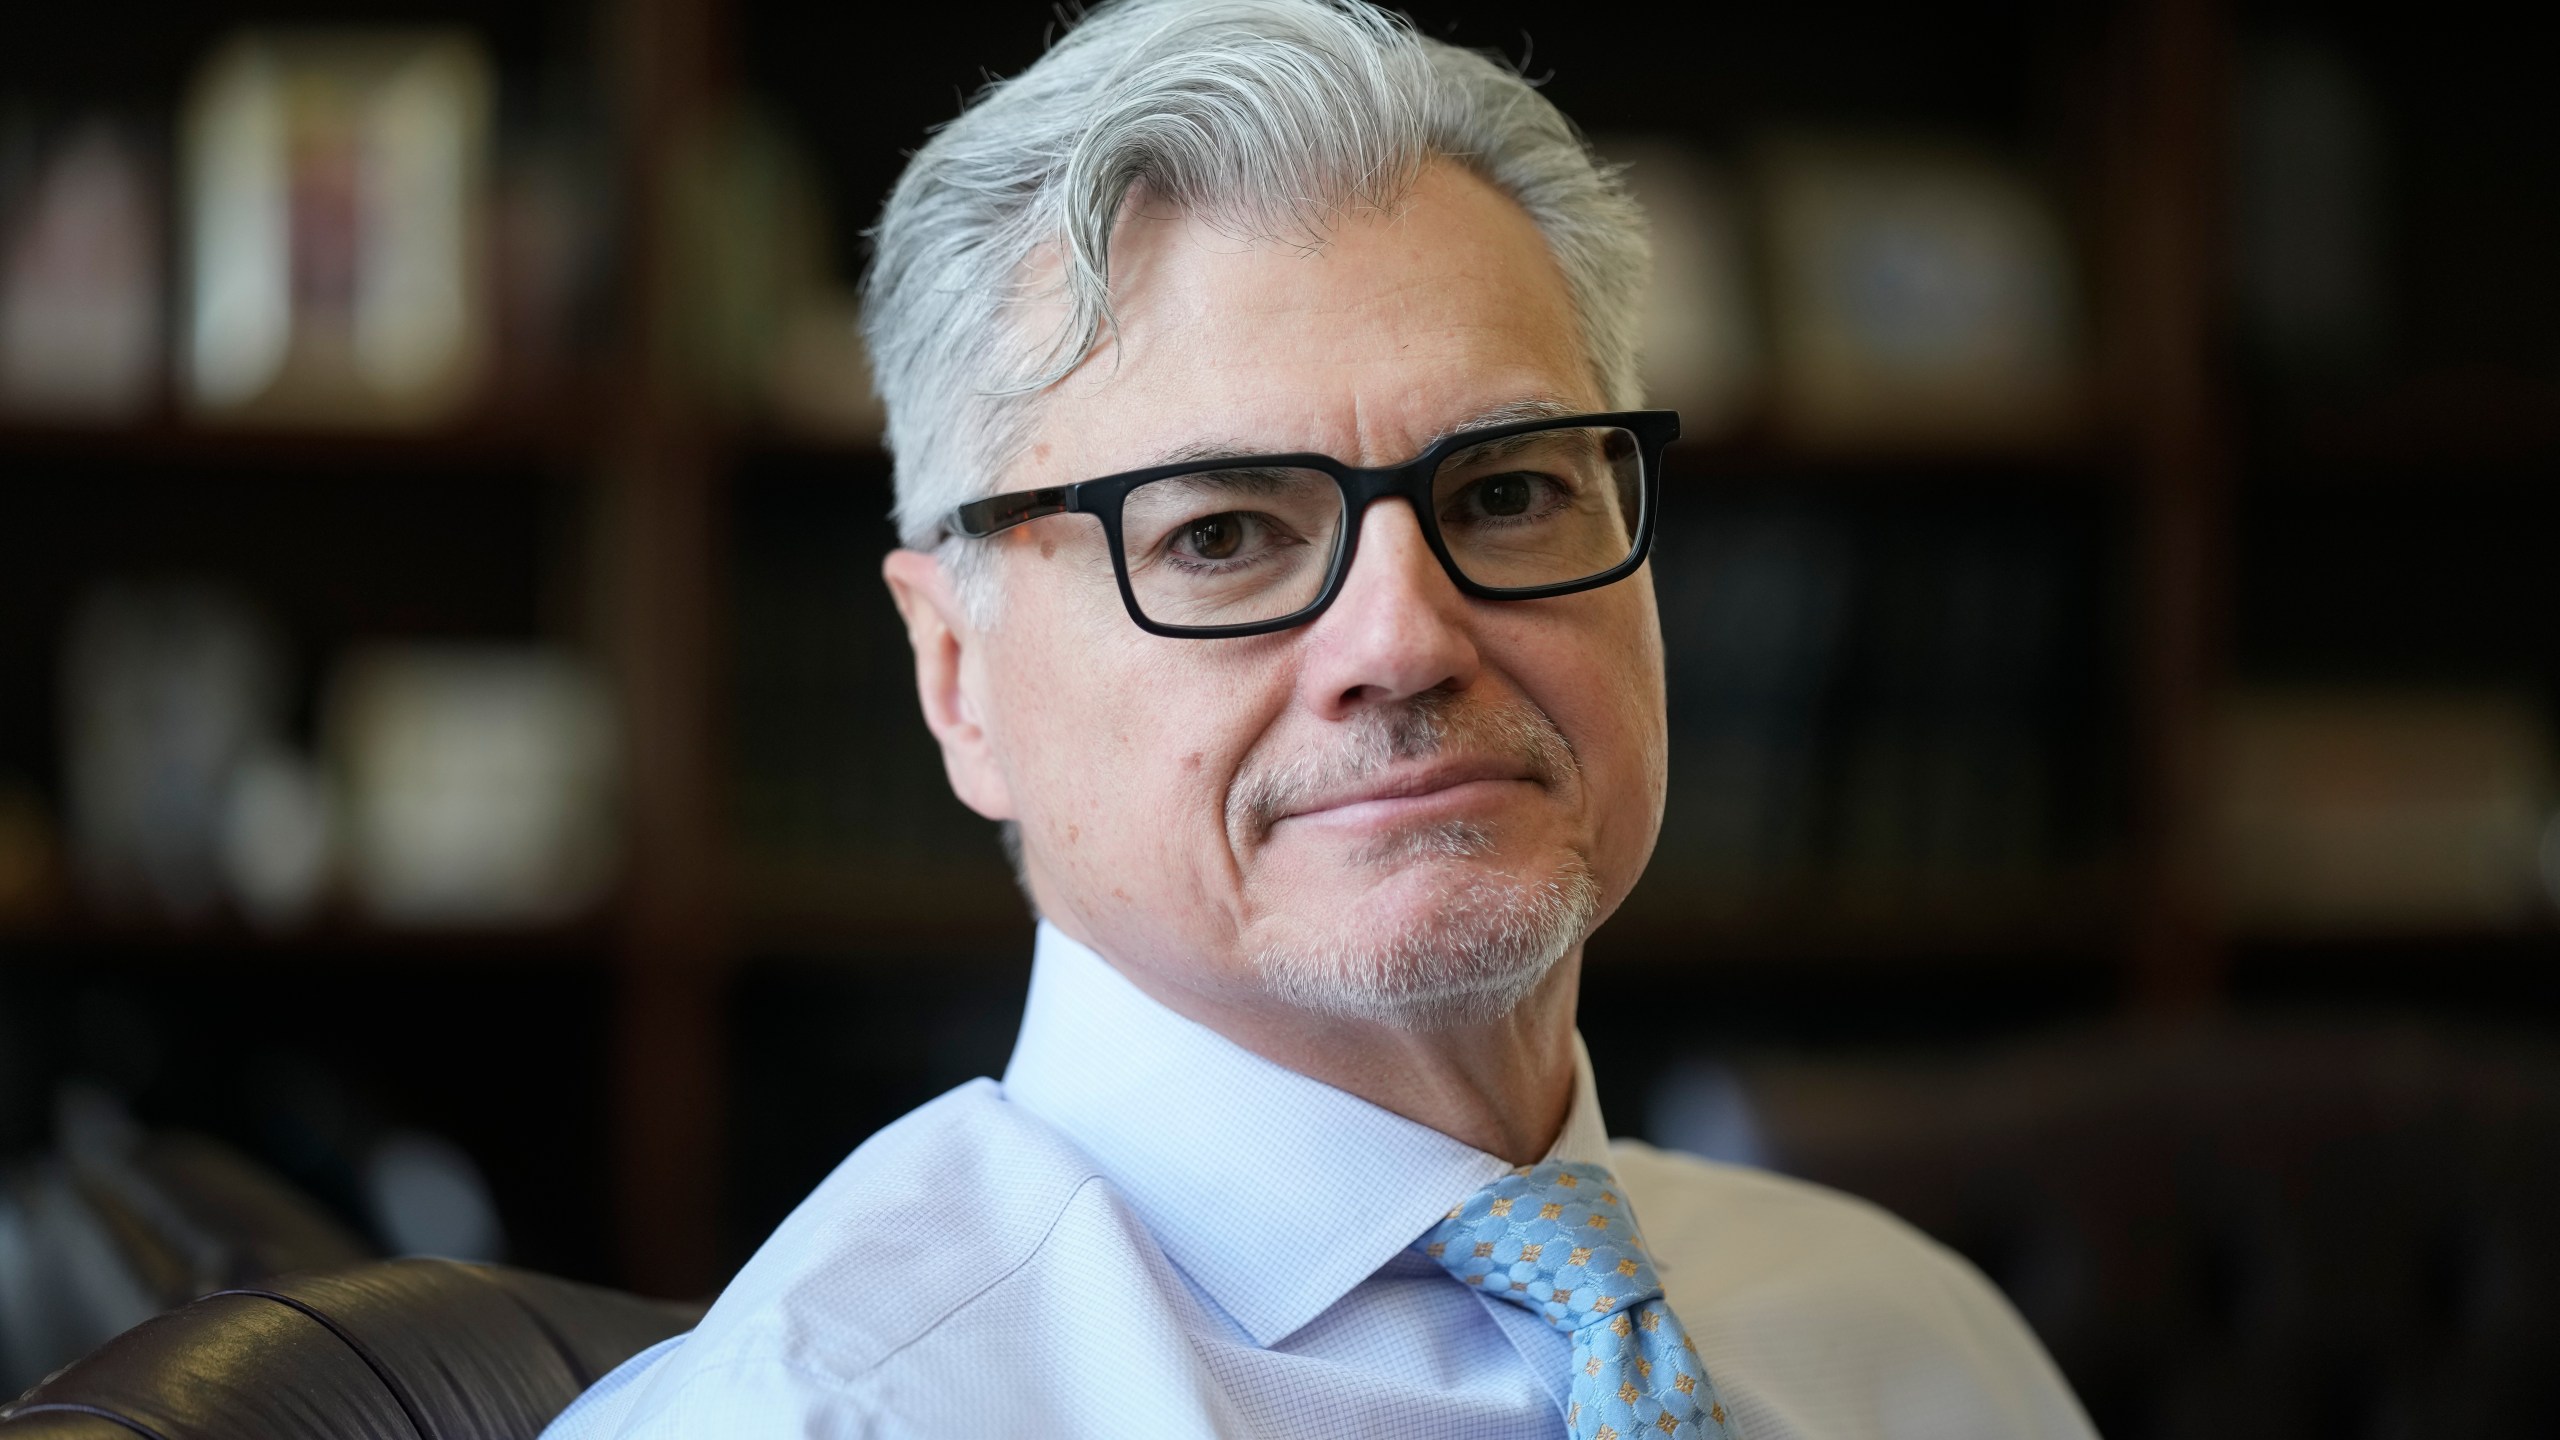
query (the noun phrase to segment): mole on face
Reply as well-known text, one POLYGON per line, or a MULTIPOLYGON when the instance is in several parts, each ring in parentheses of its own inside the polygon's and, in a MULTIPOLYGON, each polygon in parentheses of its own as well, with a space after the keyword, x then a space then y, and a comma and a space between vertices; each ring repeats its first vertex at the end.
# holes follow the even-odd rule
POLYGON ((1193 752, 1183 757, 1182 768, 1187 772, 1194 772, 1201 768, 1203 756, 1198 752, 1193 752))
POLYGON ((1040 544, 1040 554, 1044 560, 1053 559, 1055 554, 1056 545, 1053 540, 1043 539, 1040 544))

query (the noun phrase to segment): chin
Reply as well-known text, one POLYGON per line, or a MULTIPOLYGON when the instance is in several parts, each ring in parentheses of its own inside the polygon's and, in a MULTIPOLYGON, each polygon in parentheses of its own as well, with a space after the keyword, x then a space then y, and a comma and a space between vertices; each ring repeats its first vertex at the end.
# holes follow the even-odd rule
POLYGON ((1300 888, 1288 913, 1271 917, 1251 953, 1260 978, 1276 999, 1308 1011, 1419 1031, 1488 1023, 1512 1011, 1587 934, 1598 912, 1602 891, 1585 857, 1569 851, 1534 865, 1507 867, 1482 854, 1481 836, 1453 833, 1402 837, 1387 851, 1370 852, 1341 882, 1347 894, 1324 885, 1300 888))

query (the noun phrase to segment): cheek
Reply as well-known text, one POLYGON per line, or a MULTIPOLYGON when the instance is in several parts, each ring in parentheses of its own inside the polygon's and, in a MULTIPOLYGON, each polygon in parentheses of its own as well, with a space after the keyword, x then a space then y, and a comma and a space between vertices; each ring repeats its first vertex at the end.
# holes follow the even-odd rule
POLYGON ((1588 794, 1584 796, 1595 859, 1606 870, 1640 870, 1658 831, 1667 789, 1667 743, 1661 641, 1649 594, 1629 586, 1593 593, 1609 602, 1591 607, 1590 624, 1572 627, 1568 643, 1547 642, 1539 651, 1553 659, 1530 691, 1575 744, 1588 794))
POLYGON ((1629 729, 1640 738, 1640 759, 1652 822, 1657 828, 1667 791, 1668 741, 1665 658, 1657 611, 1648 582, 1643 588, 1628 587, 1636 614, 1625 632, 1629 638, 1628 652, 1622 664, 1625 677, 1624 702, 1630 709, 1629 729))
POLYGON ((1001 620, 992 654, 1003 680, 1001 749, 1027 833, 1061 881, 1101 896, 1127 887, 1131 876, 1225 871, 1223 805, 1228 781, 1250 740, 1250 708, 1243 689, 1207 655, 1188 654, 1178 647, 1204 645, 1149 637, 1130 624, 1114 596, 1108 614, 1089 614, 1070 597, 1048 595, 1035 578, 1006 599, 1023 602, 1001 620))
POLYGON ((1137 660, 1124 671, 1119 731, 1127 768, 1120 802, 1132 809, 1134 823, 1147 826, 1143 840, 1166 849, 1195 869, 1226 869, 1225 804, 1242 759, 1269 720, 1255 680, 1261 668, 1226 665, 1214 642, 1148 639, 1139 642, 1137 660))

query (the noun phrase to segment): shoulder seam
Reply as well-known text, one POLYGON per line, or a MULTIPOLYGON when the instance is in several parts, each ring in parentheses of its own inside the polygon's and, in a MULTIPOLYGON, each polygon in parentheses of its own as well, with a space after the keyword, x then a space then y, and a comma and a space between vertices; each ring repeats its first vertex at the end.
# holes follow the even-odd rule
POLYGON ((1090 1172, 1078 1182, 1061 1203, 1037 1242, 1017 1261, 956 1302, 946 1311, 914 1334, 899 1342, 844 1378, 850 1380, 879 1369, 907 1349, 928 1338, 940 1328, 984 1296, 1010 1279, 1042 1252, 1059 1224, 1085 1188, 1102 1178, 1098 1172, 1090 1172))

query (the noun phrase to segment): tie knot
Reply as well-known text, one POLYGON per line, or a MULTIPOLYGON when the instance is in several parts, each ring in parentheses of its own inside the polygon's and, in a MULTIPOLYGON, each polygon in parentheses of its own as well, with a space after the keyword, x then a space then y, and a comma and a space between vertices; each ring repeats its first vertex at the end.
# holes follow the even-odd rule
POLYGON ((1552 1162, 1516 1170, 1491 1184, 1454 1209, 1422 1238, 1425 1251, 1459 1280, 1537 1312, 1560 1330, 1571 1331, 1624 1314, 1661 1295, 1655 1269, 1621 1191, 1607 1170, 1590 1164, 1552 1162))

